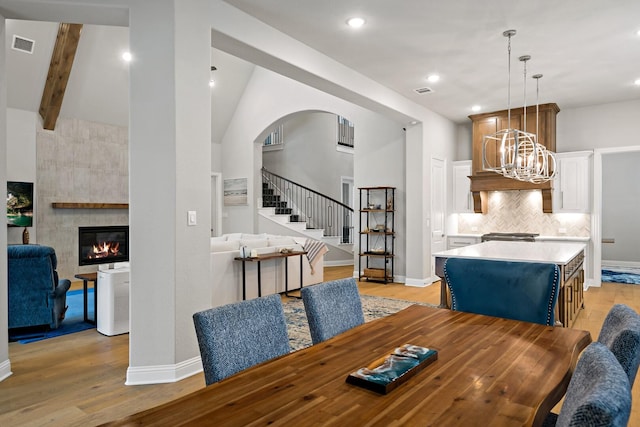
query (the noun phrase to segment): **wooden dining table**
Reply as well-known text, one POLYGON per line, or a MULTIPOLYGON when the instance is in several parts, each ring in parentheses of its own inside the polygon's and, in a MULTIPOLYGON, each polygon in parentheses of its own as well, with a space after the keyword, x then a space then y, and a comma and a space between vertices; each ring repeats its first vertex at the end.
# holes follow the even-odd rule
POLYGON ((326 341, 250 368, 224 380, 162 405, 107 424, 113 426, 153 425, 158 426, 209 425, 224 426, 294 425, 377 426, 406 425, 433 426, 539 426, 565 392, 580 353, 592 340, 588 331, 535 324, 420 305, 412 305, 402 311, 361 325, 326 341), (390 353, 395 348, 407 343, 438 350, 437 359, 386 395, 345 382, 349 374, 390 353))

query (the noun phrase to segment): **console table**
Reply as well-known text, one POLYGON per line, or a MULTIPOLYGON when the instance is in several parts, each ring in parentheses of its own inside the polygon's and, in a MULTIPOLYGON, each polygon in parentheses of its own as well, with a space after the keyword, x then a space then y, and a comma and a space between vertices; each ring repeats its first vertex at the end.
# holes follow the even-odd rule
POLYGON ((307 251, 292 251, 283 253, 278 252, 252 257, 235 257, 234 260, 241 261, 242 265, 243 295, 243 300, 246 300, 246 262, 257 262, 258 264, 257 272, 258 276, 258 297, 261 297, 261 262, 264 261, 273 259, 284 258, 285 266, 284 265, 285 273, 285 296, 290 297, 299 298, 294 296, 290 296, 288 293, 288 258, 292 256, 300 256, 300 290, 303 286, 303 256, 307 254, 307 251))
POLYGON ((97 302, 97 272, 87 273, 77 274, 73 277, 83 280, 83 287, 84 293, 83 297, 84 317, 84 321, 93 324, 97 324, 97 317, 98 313, 97 302), (92 281, 94 285, 94 319, 92 320, 88 319, 87 312, 87 298, 88 282, 92 281))

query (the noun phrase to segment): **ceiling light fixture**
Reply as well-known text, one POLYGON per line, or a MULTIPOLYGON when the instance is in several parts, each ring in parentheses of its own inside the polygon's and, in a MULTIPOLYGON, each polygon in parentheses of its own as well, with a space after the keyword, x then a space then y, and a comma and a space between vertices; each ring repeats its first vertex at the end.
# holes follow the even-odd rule
POLYGON ((127 62, 131 62, 132 58, 132 54, 131 53, 127 51, 122 54, 122 59, 127 62))
POLYGON ((634 82, 634 83, 636 86, 640 86, 640 79, 636 79, 634 82))
POLYGON ((477 112, 481 110, 481 106, 479 105, 473 105, 471 108, 471 109, 473 112, 477 112))
POLYGON ((495 172, 509 178, 535 183, 541 183, 552 179, 555 174, 555 159, 553 153, 537 142, 537 134, 526 131, 526 62, 532 57, 525 55, 518 58, 524 63, 524 73, 525 81, 524 90, 525 104, 523 108, 524 112, 524 123, 523 130, 511 128, 511 112, 510 108, 511 88, 511 38, 516 35, 516 30, 508 30, 503 32, 503 36, 508 38, 508 96, 507 103, 508 115, 507 128, 499 130, 495 133, 484 136, 482 148, 483 154, 483 169, 495 172))
POLYGON ((347 24, 351 27, 354 28, 358 28, 362 27, 365 23, 365 21, 363 18, 357 17, 352 17, 347 20, 347 24))
POLYGON ((433 74, 428 76, 427 80, 432 83, 438 82, 440 80, 440 76, 436 74, 433 74))

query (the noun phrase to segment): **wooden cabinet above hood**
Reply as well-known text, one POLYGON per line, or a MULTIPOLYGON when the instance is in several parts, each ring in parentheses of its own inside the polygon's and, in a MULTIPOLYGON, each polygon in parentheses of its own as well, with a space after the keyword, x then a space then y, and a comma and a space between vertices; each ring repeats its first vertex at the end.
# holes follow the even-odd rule
MULTIPOLYGON (((552 181, 541 184, 534 184, 503 177, 499 174, 483 170, 482 154, 483 137, 506 128, 525 129, 525 119, 524 109, 522 108, 511 109, 511 123, 508 122, 508 110, 480 114, 469 116, 473 123, 472 138, 472 163, 471 190, 474 202, 474 213, 487 213, 487 191, 542 190, 542 209, 544 213, 552 213, 552 181)), ((526 108, 526 131, 536 133, 538 137, 538 142, 555 153, 556 147, 556 116, 560 110, 555 103, 539 105, 539 116, 536 115, 536 105, 526 108), (536 118, 539 119, 536 127, 536 118)))

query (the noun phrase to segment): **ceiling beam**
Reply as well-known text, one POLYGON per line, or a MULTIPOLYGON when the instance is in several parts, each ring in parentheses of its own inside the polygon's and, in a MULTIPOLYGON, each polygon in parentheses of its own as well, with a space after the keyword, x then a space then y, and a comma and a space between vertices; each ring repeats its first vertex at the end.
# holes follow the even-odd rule
POLYGON ((39 113, 43 120, 43 128, 49 130, 54 130, 57 119, 60 112, 67 84, 74 60, 83 24, 76 24, 60 23, 57 36, 51 59, 48 73, 40 104, 39 113))

